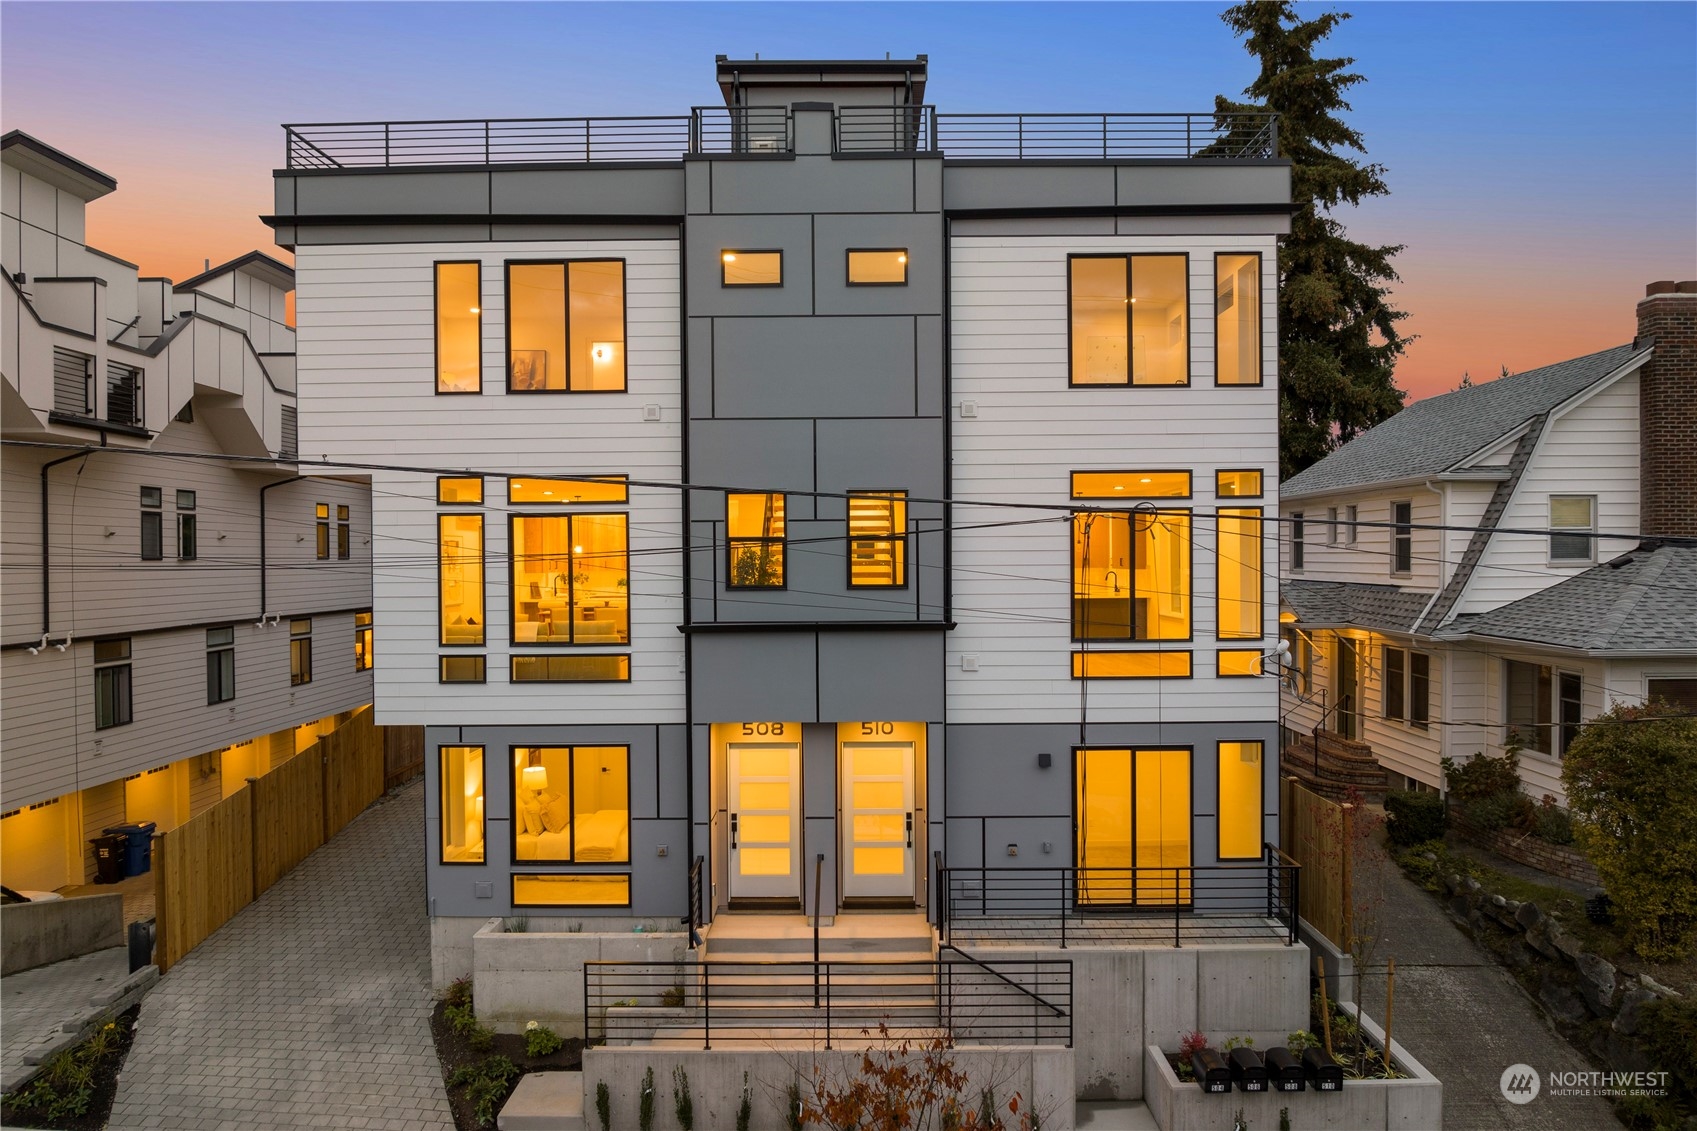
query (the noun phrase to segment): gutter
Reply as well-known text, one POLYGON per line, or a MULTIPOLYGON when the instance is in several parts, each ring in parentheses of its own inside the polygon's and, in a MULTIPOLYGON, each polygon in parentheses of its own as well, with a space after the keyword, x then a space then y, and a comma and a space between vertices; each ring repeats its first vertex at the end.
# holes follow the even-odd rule
POLYGON ((267 593, 266 538, 266 493, 273 488, 306 479, 306 476, 297 475, 262 486, 259 491, 259 583, 260 587, 259 616, 260 623, 264 622, 268 612, 267 593))

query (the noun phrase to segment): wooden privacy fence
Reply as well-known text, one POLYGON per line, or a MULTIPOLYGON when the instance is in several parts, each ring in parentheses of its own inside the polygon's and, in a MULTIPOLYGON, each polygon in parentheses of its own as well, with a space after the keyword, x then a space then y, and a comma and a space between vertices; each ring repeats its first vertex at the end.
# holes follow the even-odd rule
POLYGON ((386 726, 382 728, 385 757, 385 788, 392 788, 423 772, 424 748, 424 728, 420 726, 386 726))
POLYGON ((1353 917, 1351 906, 1351 805, 1332 802, 1288 777, 1282 780, 1281 837, 1283 851, 1303 866, 1299 897, 1299 916, 1341 950, 1350 950, 1349 925, 1353 917))
POLYGON ((157 930, 155 960, 162 973, 314 851, 383 794, 386 777, 385 742, 368 706, 339 728, 178 828, 156 836, 153 842, 157 930))

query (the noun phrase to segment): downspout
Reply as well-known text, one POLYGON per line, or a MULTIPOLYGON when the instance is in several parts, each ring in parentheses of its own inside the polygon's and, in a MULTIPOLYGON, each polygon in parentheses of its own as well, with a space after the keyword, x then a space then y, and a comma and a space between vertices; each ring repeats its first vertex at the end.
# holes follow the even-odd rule
POLYGON ((1423 488, 1438 496, 1440 509, 1440 552, 1439 556, 1440 574, 1439 582, 1433 594, 1410 627, 1411 633, 1423 627, 1423 622, 1448 585, 1450 578, 1443 575, 1444 567, 1449 564, 1447 560, 1447 536, 1448 532, 1447 493, 1434 486, 1429 478, 1423 484, 1423 488))
MULTIPOLYGON (((1440 536, 1442 549, 1439 556, 1441 570, 1448 565, 1447 546, 1449 520, 1447 491, 1434 487, 1431 480, 1426 480, 1422 486, 1438 495, 1440 507, 1440 536)), ((1441 654, 1440 691, 1440 705, 1441 719, 1446 721, 1451 718, 1451 669, 1450 656, 1447 652, 1441 654)), ((1415 627, 1424 629, 1424 619, 1449 583, 1449 577, 1443 576, 1436 591, 1415 622, 1415 627)), ((1440 767, 1444 758, 1450 756, 1451 739, 1450 728, 1441 724, 1438 728, 1440 767)), ((1440 789, 1444 778, 1440 769, 1440 789)), ((1459 569, 1459 562, 1454 566, 1459 569)))
MULTIPOLYGON (((693 634, 687 631, 692 622, 692 589, 690 571, 693 559, 692 492, 690 488, 690 450, 691 410, 689 396, 688 338, 689 320, 687 269, 687 216, 678 231, 679 274, 680 369, 680 468, 683 487, 681 500, 682 546, 682 628, 684 637, 685 711, 686 858, 685 881, 686 933, 692 945, 698 926, 689 910, 693 894, 689 874, 696 858, 696 821, 694 720, 693 705, 693 634)), ((700 912, 704 921, 712 918, 712 890, 713 860, 704 858, 703 891, 700 912)), ((706 809, 711 829, 712 807, 710 798, 706 809)), ((709 759, 713 757, 711 741, 708 745, 709 759)))
POLYGON ((42 545, 41 550, 43 633, 45 638, 51 631, 51 592, 49 498, 49 483, 48 472, 55 466, 76 459, 89 457, 93 451, 83 451, 56 459, 42 465, 40 472, 41 532, 42 545))
POLYGON ((259 489, 259 585, 260 589, 259 612, 259 620, 263 621, 269 611, 267 601, 266 532, 266 492, 276 487, 303 480, 308 477, 298 475, 265 485, 259 489))

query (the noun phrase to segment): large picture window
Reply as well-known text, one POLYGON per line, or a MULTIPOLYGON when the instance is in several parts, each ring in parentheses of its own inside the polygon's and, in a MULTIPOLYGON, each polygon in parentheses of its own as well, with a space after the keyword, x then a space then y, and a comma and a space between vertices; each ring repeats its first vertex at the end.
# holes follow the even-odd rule
POLYGON ((784 586, 785 548, 785 499, 782 493, 732 493, 727 495, 728 565, 728 586, 735 588, 780 588, 784 586))
POLYGON ((880 587, 898 588, 906 586, 906 491, 901 491, 851 493, 848 500, 850 587, 880 587))
POLYGON ((629 644, 628 555, 628 516, 622 514, 514 515, 511 532, 513 580, 513 642, 526 644, 629 644))
POLYGON ((484 517, 476 514, 446 514, 439 516, 439 569, 440 643, 446 645, 482 645, 486 643, 484 584, 484 517))
POLYGON ((1257 385, 1262 384, 1260 315, 1261 311, 1260 254, 1223 253, 1215 255, 1215 384, 1220 385, 1257 385))
POLYGON ((1263 744, 1257 740, 1218 743, 1218 854, 1221 859, 1259 859, 1263 851, 1263 744))
POLYGON ((1263 635, 1263 562, 1261 508, 1219 508, 1217 515, 1217 638, 1222 639, 1260 639, 1263 635))
POLYGON ((1187 749, 1082 749, 1075 754, 1075 825, 1078 903, 1089 906, 1186 904, 1190 902, 1191 830, 1191 752, 1187 749))
POLYGON ((1077 640, 1188 640, 1191 635, 1191 512, 1187 510, 1076 513, 1072 526, 1073 596, 1073 638, 1077 640))
POLYGON ((1069 260, 1069 328, 1070 384, 1076 386, 1119 385, 1184 385, 1189 383, 1189 348, 1188 259, 1183 253, 1154 255, 1072 256, 1069 260))
POLYGON ((582 747, 523 747, 513 749, 514 860, 565 863, 628 863, 630 859, 629 749, 622 746, 582 747))
POLYGON ((484 746, 442 746, 440 750, 440 770, 439 781, 441 798, 440 825, 442 863, 481 863, 485 862, 485 805, 484 746))
POLYGON ((481 264, 477 262, 444 262, 435 264, 436 392, 446 394, 480 392, 482 363, 481 332, 481 264))
POLYGON ((575 260, 567 262, 507 262, 508 386, 509 392, 591 392, 622 391, 626 386, 624 261, 620 260, 575 260))

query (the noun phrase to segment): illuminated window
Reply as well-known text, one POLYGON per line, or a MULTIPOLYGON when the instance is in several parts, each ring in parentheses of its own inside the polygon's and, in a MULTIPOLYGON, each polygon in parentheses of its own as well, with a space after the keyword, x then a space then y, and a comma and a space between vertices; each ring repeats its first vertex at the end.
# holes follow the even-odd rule
POLYGON ((628 557, 628 516, 620 513, 512 517, 511 535, 513 567, 513 642, 521 644, 629 644, 628 557))
POLYGON ((513 478, 508 481, 508 502, 515 504, 571 504, 622 503, 628 501, 628 476, 618 475, 565 479, 513 478))
POLYGON ((624 262, 620 260, 576 260, 568 262, 507 262, 508 317, 508 389, 512 392, 590 392, 623 390, 626 385, 625 302, 624 262))
POLYGON ((1073 498, 1188 497, 1191 493, 1191 476, 1189 471, 1146 471, 1131 471, 1073 472, 1071 476, 1071 494, 1073 498))
POLYGON ((514 874, 512 878, 512 902, 515 907, 571 907, 630 906, 630 880, 629 874, 586 874, 570 875, 514 874))
POLYGON ((483 746, 442 746, 440 750, 440 768, 439 783, 441 800, 440 823, 442 863, 481 863, 485 861, 485 805, 484 750, 483 746))
POLYGON ((330 556, 330 529, 328 504, 320 503, 315 507, 316 523, 316 559, 321 560, 328 560, 330 556))
POLYGON ((445 655, 439 657, 439 683, 484 683, 486 679, 486 657, 482 655, 445 655))
POLYGON ((778 588, 784 586, 784 495, 775 493, 747 494, 731 493, 727 497, 729 566, 727 573, 729 586, 737 588, 778 588))
POLYGON ((1171 905, 1189 903, 1191 854, 1190 751, 1181 749, 1133 750, 1126 749, 1078 750, 1075 756, 1075 818, 1078 903, 1085 905, 1171 905))
POLYGON ((1152 512, 1098 512, 1073 516, 1073 638, 1080 640, 1187 640, 1191 633, 1191 515, 1188 509, 1152 512))
POLYGON ((304 618, 290 621, 290 682, 292 686, 310 683, 313 677, 312 650, 312 622, 310 618, 304 618))
POLYGON ((1157 652, 1092 651, 1072 653, 1072 678, 1098 679, 1189 678, 1192 674, 1192 656, 1189 651, 1157 652))
POLYGON ((906 491, 852 493, 848 499, 850 582, 851 587, 904 587, 906 583, 906 491))
POLYGON ((628 682, 630 677, 630 656, 623 654, 603 655, 516 655, 511 657, 511 682, 628 682))
POLYGON ((1106 385, 1186 385, 1189 381, 1188 259, 1184 254, 1077 256, 1069 257, 1069 309, 1070 383, 1075 386, 1106 385))
POLYGON ((232 700, 235 694, 235 655, 234 626, 226 626, 206 630, 207 659, 207 703, 211 705, 232 700))
POLYGON ((1262 521, 1260 508, 1219 508, 1217 516, 1217 639, 1260 639, 1263 635, 1263 574, 1262 521))
POLYGON ((481 264, 476 262, 445 262, 435 264, 436 389, 437 393, 478 393, 481 389, 482 350, 481 341, 481 264))
POLYGON ((1216 675, 1223 678, 1234 678, 1255 677, 1263 674, 1262 654, 1257 648, 1247 650, 1222 650, 1216 653, 1217 662, 1216 675))
POLYGON ((1215 349, 1216 385, 1258 385, 1262 383, 1261 364, 1261 258, 1259 254, 1224 253, 1215 255, 1216 278, 1215 283, 1216 304, 1215 349))
POLYGON ((444 477, 438 479, 437 502, 441 504, 480 504, 484 501, 483 488, 483 479, 479 477, 460 478, 444 477))
POLYGON ((1259 859, 1263 853, 1263 743, 1256 741, 1218 743, 1218 854, 1220 859, 1259 859))
POLYGON ((1221 497, 1259 497, 1263 494, 1262 485, 1262 473, 1258 470, 1221 470, 1216 473, 1216 496, 1221 497))
POLYGON ((439 569, 440 643, 446 645, 481 645, 486 644, 483 546, 484 542, 484 519, 482 515, 454 514, 439 516, 439 569))
POLYGON ((129 724, 132 720, 131 640, 125 639, 98 641, 93 646, 95 697, 96 730, 129 724))
POLYGON ((726 249, 721 252, 721 282, 723 286, 782 286, 782 253, 778 251, 753 251, 726 249))
POLYGON ((355 613, 355 671, 366 671, 372 668, 374 659, 373 646, 373 614, 369 611, 355 613))
POLYGON ((520 747, 513 750, 514 860, 559 863, 629 863, 629 750, 625 746, 581 747, 520 747))
POLYGON ((908 257, 907 248, 897 249, 850 249, 847 254, 847 281, 849 285, 884 286, 903 285, 907 284, 907 269, 908 257))

